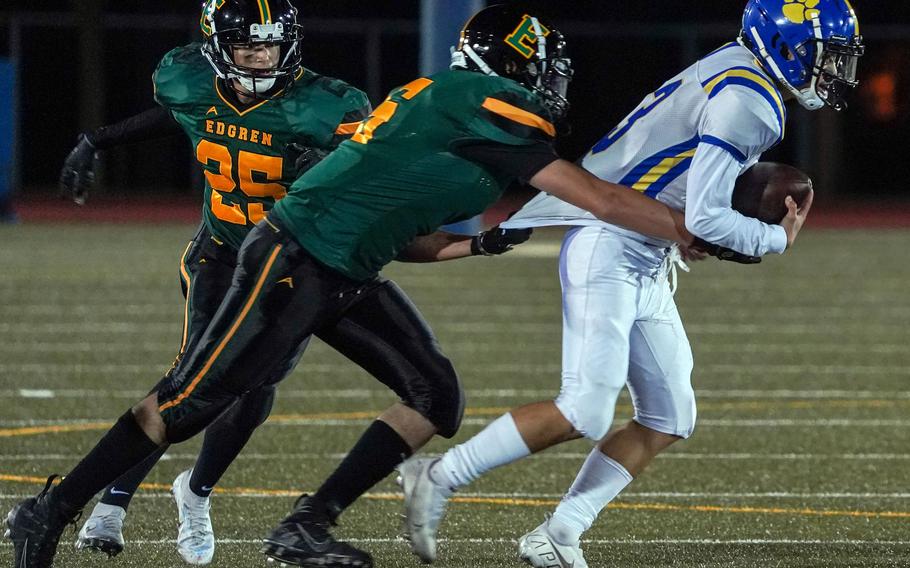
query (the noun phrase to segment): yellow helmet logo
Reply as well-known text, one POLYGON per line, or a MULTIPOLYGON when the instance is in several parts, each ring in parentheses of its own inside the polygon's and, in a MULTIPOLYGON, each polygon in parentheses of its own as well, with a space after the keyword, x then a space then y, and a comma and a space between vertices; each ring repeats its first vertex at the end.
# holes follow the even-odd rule
POLYGON ((206 37, 210 36, 212 33, 212 29, 209 20, 213 17, 214 13, 224 5, 226 0, 207 0, 207 1, 203 8, 202 15, 200 19, 200 26, 203 33, 206 37))
POLYGON ((820 11, 815 7, 819 4, 820 0, 786 0, 783 9, 783 13, 786 18, 793 23, 797 24, 801 24, 816 18, 820 16, 820 11))
MULTIPOLYGON (((531 16, 525 14, 515 30, 505 38, 505 42, 528 60, 536 53, 536 44, 538 40, 536 30, 531 16)), ((540 24, 541 31, 543 36, 548 36, 550 32, 547 28, 540 24)))

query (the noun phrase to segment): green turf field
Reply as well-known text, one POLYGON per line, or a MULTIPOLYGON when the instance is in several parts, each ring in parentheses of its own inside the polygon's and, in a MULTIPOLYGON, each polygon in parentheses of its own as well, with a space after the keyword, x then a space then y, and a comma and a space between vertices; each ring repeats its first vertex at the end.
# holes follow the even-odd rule
MULTIPOLYGON (((910 232, 807 232, 793 253, 751 268, 708 260, 681 277, 677 298, 694 347, 700 423, 693 438, 674 447, 624 493, 586 536, 585 550, 591 567, 724 566, 910 566, 910 349, 910 301, 908 297, 910 232)), ((177 283, 177 261, 192 227, 0 226, 0 511, 41 488, 35 478, 66 471, 92 446, 104 428, 148 389, 169 366, 181 336, 182 301, 177 283)), ((560 309, 556 268, 557 236, 543 233, 510 256, 435 265, 393 265, 388 271, 421 307, 460 372, 468 392, 469 413, 457 440, 464 440, 510 406, 554 396, 559 385, 560 309)), ((218 539, 215 567, 265 566, 258 541, 288 510, 297 492, 316 488, 372 417, 393 400, 370 378, 317 341, 280 391, 274 414, 225 478, 212 510, 218 539)), ((461 494, 472 502, 454 503, 442 528, 439 567, 517 566, 515 539, 540 522, 572 480, 590 446, 576 441, 490 474, 461 494)), ((176 446, 149 478, 153 485, 133 502, 126 525, 127 550, 115 560, 75 553, 67 533, 56 566, 181 566, 174 548, 176 513, 166 489, 177 473, 191 465, 197 443, 176 446)), ((372 551, 378 567, 420 566, 399 537, 402 504, 392 477, 344 514, 338 534, 372 551)), ((6 543, 0 546, 0 565, 9 565, 12 551, 6 543)), ((618 419, 630 416, 629 398, 622 398, 618 419)), ((452 442, 438 440, 427 449, 439 453, 452 442)))

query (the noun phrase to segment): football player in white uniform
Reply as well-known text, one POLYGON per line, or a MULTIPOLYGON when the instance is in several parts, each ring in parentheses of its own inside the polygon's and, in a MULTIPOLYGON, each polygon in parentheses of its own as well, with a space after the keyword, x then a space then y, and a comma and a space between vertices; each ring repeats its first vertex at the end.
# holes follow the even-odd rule
MULTIPOLYGON (((472 439, 452 449, 439 459, 415 458, 400 467, 412 548, 427 563, 436 557, 436 533, 448 496, 485 472, 560 442, 583 436, 597 443, 555 513, 520 540, 520 556, 533 567, 587 567, 578 543, 597 516, 663 449, 692 434, 697 414, 691 383, 692 353, 674 301, 669 277, 679 256, 672 244, 596 220, 590 213, 541 193, 503 226, 512 227, 569 225, 560 256, 560 276, 563 292, 563 342, 562 387, 557 399, 523 406, 500 417, 472 439), (610 433, 617 396, 627 385, 635 408, 633 420, 610 433)), ((793 242, 811 205, 811 193, 799 211, 793 198, 787 197, 788 216, 777 226, 742 216, 730 207, 736 178, 785 136, 786 100, 794 99, 807 109, 845 109, 844 97, 856 84, 856 64, 864 50, 855 13, 847 0, 750 0, 745 10, 741 37, 713 52, 662 85, 589 151, 581 164, 598 177, 632 187, 685 213, 687 229, 699 238, 752 257, 784 252, 793 242)))

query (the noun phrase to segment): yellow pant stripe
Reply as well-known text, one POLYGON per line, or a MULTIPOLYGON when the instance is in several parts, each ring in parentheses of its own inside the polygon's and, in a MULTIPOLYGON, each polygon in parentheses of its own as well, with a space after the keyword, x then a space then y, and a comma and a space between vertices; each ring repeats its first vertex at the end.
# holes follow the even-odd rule
POLYGON ((163 404, 159 408, 159 412, 178 405, 190 395, 205 376, 238 329, 258 297, 273 265, 283 245, 276 245, 269 257, 255 286, 239 315, 227 333, 201 370, 194 378, 183 392, 174 399, 163 404))

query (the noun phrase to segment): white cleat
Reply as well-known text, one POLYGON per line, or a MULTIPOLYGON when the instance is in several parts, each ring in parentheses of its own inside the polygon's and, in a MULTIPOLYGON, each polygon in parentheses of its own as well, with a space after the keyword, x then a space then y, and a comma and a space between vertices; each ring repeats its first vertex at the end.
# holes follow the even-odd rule
POLYGON ((124 550, 124 540, 122 532, 123 523, 126 515, 126 510, 118 506, 105 504, 98 502, 94 508, 90 517, 86 520, 78 534, 75 544, 77 550, 101 551, 112 558, 124 550))
POLYGON ((528 564, 536 568, 589 568, 578 544, 572 545, 563 545, 556 542, 548 532, 548 520, 519 539, 519 557, 528 564))
POLYGON ((404 462, 399 468, 398 484, 402 487, 405 497, 405 515, 407 530, 412 551, 425 563, 431 563, 437 558, 437 533, 440 521, 444 515, 448 498, 452 491, 436 483, 429 475, 430 469, 439 458, 426 458, 414 457, 404 462))
POLYGON ((177 542, 177 548, 180 555, 188 564, 197 565, 209 564, 212 560, 215 547, 215 540, 210 515, 210 498, 197 496, 188 488, 192 470, 183 471, 174 481, 171 490, 177 505, 179 526, 177 542))

